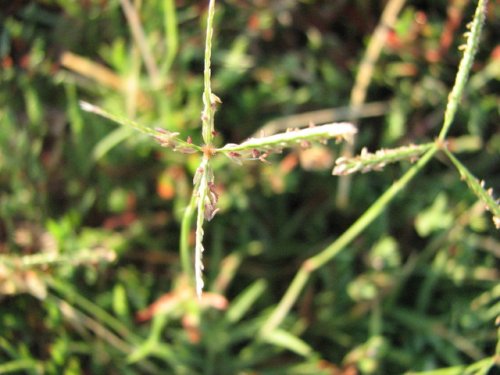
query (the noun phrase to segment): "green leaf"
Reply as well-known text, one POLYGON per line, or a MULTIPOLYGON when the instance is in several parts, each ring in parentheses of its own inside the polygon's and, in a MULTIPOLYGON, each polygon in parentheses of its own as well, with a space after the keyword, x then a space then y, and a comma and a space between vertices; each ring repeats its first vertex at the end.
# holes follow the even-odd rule
POLYGON ((312 348, 304 341, 296 336, 284 330, 280 329, 276 329, 271 332, 263 336, 263 340, 274 345, 287 349, 300 355, 305 357, 309 355, 313 352, 312 348))
POLYGON ((238 322, 248 311, 252 306, 255 302, 267 288, 267 283, 264 279, 259 279, 248 287, 241 293, 238 296, 231 304, 227 312, 226 317, 229 322, 234 323, 238 322))
POLYGON ((439 194, 430 207, 420 212, 416 218, 415 227, 420 236, 426 237, 433 232, 448 228, 453 222, 453 216, 450 212, 448 206, 446 194, 439 194))

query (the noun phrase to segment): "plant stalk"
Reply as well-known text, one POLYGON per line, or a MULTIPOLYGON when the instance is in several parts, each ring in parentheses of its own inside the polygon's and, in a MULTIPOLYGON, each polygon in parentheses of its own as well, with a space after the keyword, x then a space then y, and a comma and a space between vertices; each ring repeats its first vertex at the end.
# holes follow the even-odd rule
POLYGON ((357 219, 355 223, 334 242, 318 254, 304 261, 302 265, 285 294, 268 319, 263 325, 259 335, 264 336, 268 334, 281 324, 284 318, 288 313, 293 305, 297 300, 311 273, 318 269, 334 258, 381 214, 387 206, 395 197, 416 175, 429 161, 439 149, 435 145, 414 165, 381 196, 377 199, 363 215, 357 219))

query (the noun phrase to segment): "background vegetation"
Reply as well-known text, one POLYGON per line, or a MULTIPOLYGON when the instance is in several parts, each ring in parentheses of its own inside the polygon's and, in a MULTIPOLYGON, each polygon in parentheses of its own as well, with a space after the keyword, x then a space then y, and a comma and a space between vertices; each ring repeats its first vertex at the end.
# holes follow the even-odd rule
MULTIPOLYGON (((434 159, 362 234, 340 251, 333 261, 316 270, 278 330, 267 336, 259 334, 305 260, 320 252, 341 235, 413 164, 406 162, 385 167, 383 171, 354 175, 350 182, 331 175, 333 160, 350 150, 334 144, 293 149, 268 158, 268 162, 244 161, 242 166, 223 156, 213 159, 220 211, 205 228, 205 296, 199 304, 179 260, 179 234, 200 156, 173 153, 142 135, 79 109, 81 99, 149 126, 166 128, 200 144, 206 2, 162 0, 0 1, 0 373, 93 374, 391 374, 426 371, 430 374, 494 374, 498 340, 495 320, 500 314, 498 271, 500 244, 491 216, 443 154, 434 159)), ((469 1, 407 1, 382 41, 384 47, 367 82, 366 99, 353 94, 361 61, 388 2, 356 1, 225 1, 217 2, 212 51, 212 89, 223 100, 216 116, 217 144, 239 143, 253 134, 315 123, 350 120, 360 124, 354 152, 431 142, 437 137, 462 53, 458 49, 477 2, 469 1)), ((500 187, 500 148, 498 99, 500 8, 490 1, 476 60, 450 132, 449 144, 463 164, 489 187, 500 187)))

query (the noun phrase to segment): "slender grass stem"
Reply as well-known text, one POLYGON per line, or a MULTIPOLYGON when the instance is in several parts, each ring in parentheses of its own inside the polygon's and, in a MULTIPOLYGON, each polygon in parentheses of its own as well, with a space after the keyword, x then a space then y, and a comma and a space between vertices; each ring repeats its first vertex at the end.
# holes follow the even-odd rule
POLYGON ((379 216, 400 191, 404 189, 407 185, 416 175, 429 161, 434 155, 438 149, 435 145, 414 165, 380 197, 369 208, 358 220, 333 243, 318 254, 304 261, 302 265, 285 294, 277 306, 268 319, 263 325, 260 334, 265 335, 274 330, 283 320, 297 300, 311 273, 318 269, 334 258, 351 242, 379 216))
POLYGON ((120 351, 128 354, 132 352, 133 346, 125 340, 104 326, 99 319, 94 319, 83 313, 64 300, 54 295, 50 294, 46 299, 57 304, 60 310, 70 322, 76 325, 84 327, 93 332, 104 341, 120 351))
POLYGON ((160 79, 161 78, 158 67, 155 61, 149 45, 137 11, 130 1, 131 0, 120 0, 120 2, 134 38, 140 51, 150 78, 151 85, 154 87, 159 87, 160 79))
POLYGON ((407 372, 403 375, 460 375, 469 374, 482 375, 486 375, 490 369, 494 369, 497 364, 495 358, 487 357, 468 366, 462 366, 462 365, 450 367, 443 368, 435 370, 419 372, 407 372))
POLYGON ((43 363, 38 362, 30 358, 21 358, 23 359, 18 359, 10 361, 0 364, 0 374, 15 373, 13 372, 24 373, 43 373, 43 363))
POLYGON ((384 193, 377 200, 358 220, 331 245, 315 256, 310 259, 312 270, 318 269, 334 257, 349 243, 371 223, 375 218, 379 216, 382 212, 400 191, 404 189, 409 182, 428 162, 437 151, 437 147, 433 147, 411 168, 384 193))
POLYGON ((77 293, 70 287, 63 282, 55 278, 46 277, 45 280, 50 287, 59 294, 64 297, 65 300, 70 301, 96 318, 100 322, 102 322, 119 334, 123 337, 127 337, 130 342, 135 344, 141 342, 142 338, 134 334, 127 326, 94 303, 77 293))
POLYGON ((442 149, 455 166, 459 172, 461 176, 466 182, 472 192, 484 203, 486 210, 490 211, 493 217, 493 222, 496 228, 500 230, 500 207, 498 203, 494 198, 492 189, 486 190, 484 187, 484 181, 481 182, 473 175, 469 171, 458 159, 453 156, 453 154, 446 149, 442 149))
POLYGON ((373 33, 365 52, 359 67, 355 83, 351 92, 350 102, 354 113, 365 101, 369 85, 372 79, 376 63, 380 56, 384 46, 387 42, 387 35, 396 22, 399 13, 407 0, 390 0, 385 7, 380 19, 380 21, 373 33))
POLYGON ((284 295, 275 309, 270 316, 261 327, 259 334, 263 337, 272 333, 272 331, 278 327, 290 310, 293 305, 297 300, 301 292, 309 279, 312 270, 305 266, 306 261, 299 270, 284 295))
MULTIPOLYGON (((430 160, 439 149, 438 144, 434 144, 415 165, 411 168, 383 194, 377 200, 359 219, 332 244, 318 254, 306 260, 301 267, 282 299, 262 327, 260 334, 265 335, 275 329, 282 321, 298 298, 311 273, 324 265, 335 257, 358 235, 379 216, 382 212, 393 199, 430 160)), ((444 141, 453 119, 469 73, 478 44, 482 26, 484 22, 486 6, 486 0, 479 0, 469 34, 464 56, 461 62, 455 83, 449 98, 442 129, 438 141, 444 141)))
POLYGON ((178 31, 177 18, 175 4, 175 0, 165 0, 163 3, 164 21, 164 25, 166 36, 167 47, 165 61, 161 69, 162 75, 165 75, 170 69, 176 56, 178 49, 179 42, 178 31))

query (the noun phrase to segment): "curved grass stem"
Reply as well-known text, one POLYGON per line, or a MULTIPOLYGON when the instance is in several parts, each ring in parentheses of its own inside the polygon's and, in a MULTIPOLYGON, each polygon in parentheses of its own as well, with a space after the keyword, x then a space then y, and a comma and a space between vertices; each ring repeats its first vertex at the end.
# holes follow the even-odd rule
POLYGON ((318 254, 304 261, 302 265, 285 294, 277 306, 262 327, 260 333, 261 336, 268 334, 281 324, 282 321, 298 298, 309 278, 311 273, 323 266, 334 258, 381 214, 387 206, 401 190, 403 190, 416 175, 429 161, 434 155, 438 149, 435 145, 414 165, 380 197, 369 208, 358 220, 333 243, 318 254))
POLYGON ((280 149, 293 146, 302 142, 311 142, 315 141, 324 142, 332 138, 351 138, 357 131, 355 127, 349 123, 332 123, 303 129, 280 133, 265 137, 257 138, 251 138, 240 144, 227 144, 223 147, 215 150, 217 152, 236 152, 256 149, 261 150, 273 149, 275 148, 280 149))

